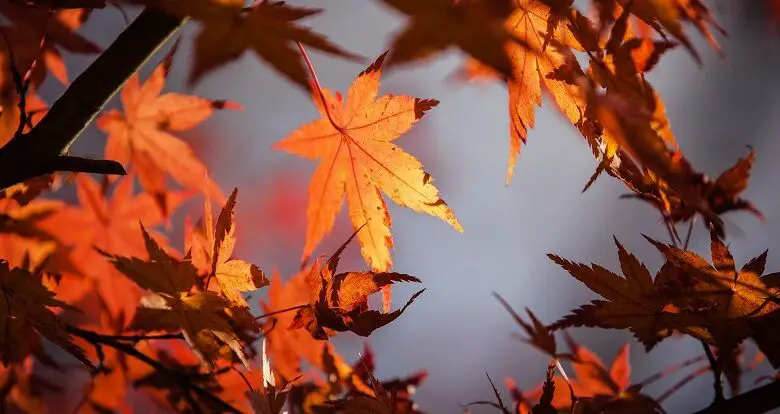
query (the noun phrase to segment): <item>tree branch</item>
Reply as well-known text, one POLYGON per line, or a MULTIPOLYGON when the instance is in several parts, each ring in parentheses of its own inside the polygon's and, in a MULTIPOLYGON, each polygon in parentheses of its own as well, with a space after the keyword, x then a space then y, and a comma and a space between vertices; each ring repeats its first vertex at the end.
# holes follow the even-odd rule
POLYGON ((174 370, 167 367, 160 362, 139 351, 132 345, 118 340, 111 336, 107 336, 66 324, 66 328, 69 333, 86 341, 95 346, 107 346, 113 348, 150 366, 160 373, 164 374, 179 385, 183 390, 192 392, 210 401, 221 408, 223 412, 238 413, 242 412, 226 402, 216 395, 210 392, 192 381, 196 377, 184 375, 174 370))
POLYGON ((157 51, 175 31, 183 25, 186 19, 168 15, 162 12, 146 8, 82 74, 78 76, 57 101, 53 104, 44 118, 28 133, 15 135, 0 151, 0 190, 34 177, 58 171, 72 171, 111 174, 125 174, 124 168, 116 161, 87 159, 66 156, 70 147, 113 95, 120 89, 127 79, 139 69, 153 53, 157 51))
POLYGON ((719 361, 713 353, 709 345, 705 342, 701 341, 704 350, 713 373, 714 380, 714 384, 713 384, 715 395, 713 404, 721 404, 724 400, 724 396, 722 380, 722 368, 719 361))
POLYGON ((780 381, 776 380, 770 383, 754 389, 718 403, 714 403, 706 408, 705 408, 693 414, 724 414, 729 413, 752 414, 758 414, 768 412, 776 408, 780 407, 780 381))
POLYGON ((135 343, 145 340, 158 340, 179 339, 184 340, 183 334, 179 333, 172 333, 168 334, 148 335, 105 335, 104 338, 109 338, 120 341, 127 341, 135 343))

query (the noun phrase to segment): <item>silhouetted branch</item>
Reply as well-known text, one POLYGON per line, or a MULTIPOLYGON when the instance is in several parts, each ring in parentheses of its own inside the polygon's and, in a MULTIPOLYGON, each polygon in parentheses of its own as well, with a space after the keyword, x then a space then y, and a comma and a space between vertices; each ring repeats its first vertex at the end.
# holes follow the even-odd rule
POLYGON ((724 399, 723 387, 722 382, 722 370, 721 366, 719 362, 714 355, 709 345, 703 341, 701 341, 704 350, 711 368, 714 378, 714 386, 713 384, 715 395, 714 404, 720 404, 724 399))
POLYGON ((84 340, 97 347, 104 346, 110 347, 142 362, 150 366, 160 373, 166 376, 176 383, 185 391, 192 392, 208 400, 216 406, 220 406, 223 412, 238 413, 242 412, 237 409, 214 394, 193 382, 193 376, 185 375, 173 369, 167 367, 160 362, 145 354, 137 350, 133 345, 119 340, 112 336, 98 334, 98 333, 86 330, 70 325, 66 325, 66 328, 69 333, 84 340))
POLYGON ((758 414, 767 412, 780 407, 780 381, 775 381, 718 403, 714 403, 708 407, 693 414, 724 414, 729 413, 752 414, 758 414))
POLYGON ((158 50, 175 31, 184 23, 185 19, 168 15, 151 9, 145 9, 85 71, 77 77, 60 98, 54 103, 41 121, 28 133, 16 134, 0 151, 0 190, 34 177, 58 171, 69 171, 108 174, 125 174, 124 168, 117 161, 97 160, 67 156, 70 147, 108 101, 154 52, 158 50))
POLYGON ((113 339, 121 341, 127 341, 135 343, 145 340, 157 340, 180 339, 184 339, 183 334, 179 333, 168 333, 170 334, 147 335, 105 335, 104 337, 113 339))

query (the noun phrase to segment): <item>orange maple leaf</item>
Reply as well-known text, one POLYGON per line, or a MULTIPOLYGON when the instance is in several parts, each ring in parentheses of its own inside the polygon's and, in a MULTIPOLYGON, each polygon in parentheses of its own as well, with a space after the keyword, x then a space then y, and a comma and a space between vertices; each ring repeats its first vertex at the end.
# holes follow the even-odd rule
MULTIPOLYGON (((639 393, 639 387, 630 387, 630 380, 631 369, 628 344, 623 345, 609 367, 595 354, 566 335, 566 341, 576 359, 571 362, 575 375, 568 379, 556 374, 553 379, 555 393, 552 400, 552 405, 559 410, 565 410, 572 406, 572 402, 569 385, 577 398, 573 412, 581 412, 576 408, 591 407, 605 407, 610 406, 616 409, 623 406, 627 411, 620 412, 634 412, 657 413, 658 404, 649 397, 639 393)), ((524 397, 530 400, 538 399, 542 394, 544 386, 541 385, 524 397)), ((595 412, 604 412, 599 409, 595 412)), ((586 410, 582 412, 591 412, 586 410)))
POLYGON ((21 362, 29 353, 41 350, 40 336, 44 337, 91 368, 91 364, 81 348, 71 342, 71 337, 60 320, 50 308, 67 308, 67 304, 55 298, 55 294, 41 283, 42 273, 34 274, 24 269, 10 267, 6 260, 0 260, 0 362, 6 366, 12 362, 21 362))
MULTIPOLYGON (((79 267, 80 273, 90 280, 106 301, 113 314, 124 311, 126 315, 131 315, 140 296, 140 292, 134 283, 118 274, 110 265, 94 248, 98 248, 118 255, 141 256, 145 255, 144 242, 138 227, 139 221, 151 228, 161 223, 163 218, 152 197, 147 194, 132 196, 133 186, 132 176, 120 179, 114 189, 112 198, 108 201, 96 181, 83 173, 76 178, 76 189, 80 206, 67 206, 41 221, 39 226, 61 241, 64 245, 72 247, 71 260, 79 267)), ((168 205, 175 209, 188 196, 184 193, 170 193, 168 197, 168 205)), ((161 233, 153 232, 154 236, 161 241, 165 239, 161 233)))
POLYGON ((198 271, 207 275, 207 280, 214 276, 221 292, 228 299, 238 306, 248 306, 240 292, 253 291, 269 284, 263 272, 258 266, 232 257, 236 241, 235 209, 237 193, 237 187, 229 197, 218 218, 216 225, 213 223, 210 199, 205 196, 204 217, 202 228, 191 229, 187 230, 186 244, 192 256, 192 262, 198 271))
MULTIPOLYGON (((507 53, 511 56, 512 76, 506 78, 509 96, 510 128, 510 152, 507 166, 506 183, 509 184, 513 176, 515 164, 523 145, 527 140, 528 130, 535 126, 535 106, 542 106, 542 90, 548 91, 556 106, 583 135, 594 150, 598 147, 598 128, 590 119, 586 118, 585 102, 576 86, 556 76, 555 73, 567 64, 573 66, 578 72, 582 72, 577 61, 567 62, 565 51, 569 48, 582 49, 581 45, 572 32, 571 25, 561 23, 565 17, 553 11, 543 0, 517 0, 516 9, 504 22, 505 28, 523 43, 510 43, 506 45, 507 53)), ((487 72, 471 62, 462 72, 467 77, 474 76, 481 77, 487 72)))
POLYGON ((377 97, 384 54, 359 75, 350 88, 345 103, 340 95, 318 87, 313 94, 313 100, 323 118, 304 125, 287 137, 276 143, 274 147, 308 158, 321 160, 309 186, 308 225, 303 257, 305 262, 323 237, 331 230, 345 194, 350 217, 354 228, 365 225, 358 238, 363 256, 375 271, 387 271, 392 265, 390 249, 394 245, 390 233, 391 217, 380 191, 384 191, 397 204, 441 218, 462 233, 462 227, 431 181, 431 176, 423 170, 419 161, 391 142, 410 129, 429 109, 439 103, 435 100, 391 95, 377 97))
MULTIPOLYGON (((420 290, 411 297, 402 308, 391 312, 388 310, 384 313, 369 309, 367 297, 397 282, 421 282, 418 278, 407 274, 386 272, 349 272, 336 274, 336 269, 342 252, 355 236, 356 231, 326 262, 323 257, 318 258, 306 276, 309 294, 309 306, 299 309, 289 327, 290 329, 303 328, 307 329, 315 339, 325 340, 335 332, 351 331, 361 336, 369 336, 373 331, 386 325, 399 317, 425 289, 420 290)), ((385 309, 390 305, 385 302, 385 309)))
POLYGON ((143 186, 152 194, 158 196, 165 192, 165 172, 184 187, 210 193, 222 201, 225 197, 216 183, 211 180, 203 182, 208 170, 196 156, 188 144, 175 136, 171 132, 190 130, 211 116, 215 109, 241 109, 241 105, 228 101, 207 99, 196 96, 173 93, 160 94, 164 86, 167 73, 167 65, 164 61, 153 72, 144 84, 140 83, 138 74, 134 74, 125 85, 120 96, 125 113, 112 109, 98 119, 96 124, 100 130, 109 135, 104 157, 121 162, 126 167, 133 166, 143 186))
MULTIPOLYGON (((88 18, 89 14, 88 10, 72 9, 50 10, 32 8, 26 5, 9 2, 3 2, 0 6, 0 12, 11 21, 14 25, 2 27, 5 38, 9 41, 17 69, 23 74, 29 69, 33 69, 32 78, 32 84, 37 86, 43 83, 47 70, 51 72, 57 80, 64 84, 68 84, 68 74, 60 49, 64 50, 70 53, 91 54, 101 52, 101 48, 93 42, 76 32, 88 18), (32 67, 34 60, 39 63, 32 67)), ((8 66, 4 65, 2 71, 7 71, 8 66)))
POLYGON ((16 199, 13 195, 8 198, 0 198, 0 215, 3 219, 0 225, 0 258, 7 261, 13 267, 19 267, 30 270, 42 267, 49 272, 76 272, 75 264, 71 262, 68 249, 58 243, 52 235, 45 231, 38 228, 37 223, 54 214, 64 206, 63 202, 50 200, 36 200, 22 205, 18 200, 28 196, 24 194, 16 193, 20 198, 16 199))
POLYGON ((713 231, 711 235, 711 249, 712 265, 693 252, 666 245, 645 236, 664 256, 668 262, 678 268, 677 272, 667 274, 663 280, 655 282, 661 286, 680 317, 686 317, 689 327, 686 333, 698 339, 717 346, 721 355, 728 355, 746 338, 751 337, 775 368, 780 366, 780 355, 777 335, 771 333, 771 328, 780 318, 780 302, 777 298, 780 293, 780 288, 777 284, 777 273, 763 275, 767 258, 767 251, 748 261, 739 271, 728 248, 713 231))
POLYGON ((224 343, 238 357, 245 366, 250 366, 238 338, 235 325, 226 311, 243 313, 239 308, 231 308, 231 301, 215 292, 192 291, 199 279, 196 269, 188 259, 178 260, 172 257, 161 248, 141 225, 141 231, 149 260, 145 261, 136 257, 119 256, 98 250, 115 268, 141 287, 153 293, 142 298, 128 329, 144 331, 162 330, 172 332, 181 330, 185 339, 199 358, 205 363, 211 362, 221 352, 220 348, 224 343))
POLYGON ((263 308, 267 313, 279 312, 270 319, 270 326, 277 326, 267 331, 266 338, 267 351, 275 369, 284 380, 291 380, 302 374, 302 360, 321 371, 325 371, 322 356, 325 349, 333 358, 333 363, 337 368, 340 377, 345 378, 351 376, 352 368, 341 356, 337 354, 331 343, 314 339, 310 334, 302 330, 296 330, 284 329, 293 321, 295 313, 284 310, 307 304, 309 300, 309 293, 306 278, 311 269, 305 269, 290 277, 286 282, 282 280, 278 273, 274 271, 269 290, 268 302, 263 303, 263 308))

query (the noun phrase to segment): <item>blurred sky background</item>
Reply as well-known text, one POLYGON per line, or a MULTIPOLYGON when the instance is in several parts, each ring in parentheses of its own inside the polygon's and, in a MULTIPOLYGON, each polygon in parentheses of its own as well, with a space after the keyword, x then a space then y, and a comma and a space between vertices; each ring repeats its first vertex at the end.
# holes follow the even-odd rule
MULTIPOLYGON (((519 329, 490 293, 497 291, 518 310, 528 307, 548 324, 595 296, 544 256, 552 252, 574 261, 600 264, 619 271, 613 234, 655 272, 661 264, 660 254, 641 237, 642 233, 666 242, 668 237, 652 208, 637 201, 617 200, 626 190, 615 180, 605 175, 586 194, 579 193, 597 164, 584 142, 570 125, 546 103, 537 113, 537 124, 520 156, 512 185, 503 185, 509 144, 506 89, 496 84, 461 85, 450 77, 464 60, 455 51, 432 61, 385 73, 381 92, 438 98, 442 103, 397 143, 421 160, 466 230, 461 235, 440 220, 389 204, 393 217, 395 271, 419 275, 428 291, 397 321, 373 334, 368 341, 377 354, 378 376, 387 379, 427 368, 430 375, 416 396, 421 410, 434 413, 462 411, 457 404, 493 398, 485 373, 489 373, 508 400, 502 379, 512 375, 525 390, 535 387, 543 377, 547 361, 539 352, 509 336, 519 329)), ((766 223, 741 213, 726 216, 730 247, 739 265, 769 248, 768 272, 780 270, 780 219, 778 185, 780 145, 780 83, 776 74, 780 58, 780 31, 765 22, 760 2, 718 1, 714 10, 730 33, 729 39, 721 38, 726 59, 721 59, 689 28, 706 62, 702 69, 681 49, 667 55, 649 77, 666 102, 668 114, 681 147, 696 168, 715 176, 748 152, 748 143, 758 151, 750 185, 745 194, 767 217, 766 223)), ((238 186, 238 256, 255 262, 268 272, 275 267, 286 278, 298 269, 304 240, 306 189, 316 163, 271 149, 271 145, 304 123, 319 117, 308 96, 250 54, 188 90, 182 81, 189 66, 189 40, 196 27, 188 26, 166 89, 239 102, 245 106, 244 112, 221 111, 195 131, 182 134, 193 146, 225 191, 238 186)), ((383 51, 404 19, 374 0, 290 0, 293 5, 325 8, 325 12, 305 23, 370 62, 383 51)), ((668 365, 702 353, 699 342, 670 338, 646 356, 643 349, 624 332, 581 329, 571 333, 609 364, 625 340, 631 342, 632 381, 638 382, 668 365)), ((365 65, 310 53, 323 86, 344 91, 365 65)), ((707 373, 664 403, 669 412, 688 412, 710 404, 713 380, 707 373)), ((82 32, 106 47, 127 24, 115 8, 97 11, 82 32)), ((92 126, 73 149, 74 154, 100 156, 105 137, 92 126)), ((317 253, 329 254, 353 232, 343 210, 334 232, 321 245, 317 253)), ((356 360, 364 340, 349 333, 336 338, 338 349, 349 360, 356 360)), ((699 222, 690 246, 709 259, 709 239, 699 222)), ((356 244, 349 247, 341 270, 364 269, 356 244)), ((685 374, 678 374, 645 390, 655 397, 685 374)), ((75 77, 92 59, 69 56, 71 77, 75 77)), ((417 286, 394 288, 394 305, 401 305, 417 286)), ((51 103, 63 87, 49 82, 42 94, 51 103)), ((181 245, 181 215, 174 220, 173 241, 181 245)), ((200 200, 187 207, 194 216, 200 216, 200 200)), ((161 57, 157 55, 141 72, 145 77, 161 57)))

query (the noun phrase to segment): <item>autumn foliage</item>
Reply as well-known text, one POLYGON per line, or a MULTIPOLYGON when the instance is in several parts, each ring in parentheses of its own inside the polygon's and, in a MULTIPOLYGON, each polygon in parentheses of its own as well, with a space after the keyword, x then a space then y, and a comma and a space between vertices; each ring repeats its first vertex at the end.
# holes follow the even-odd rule
POLYGON ((445 221, 459 238, 464 229, 420 160, 395 141, 438 111, 438 99, 380 92, 383 73, 457 48, 465 57, 456 78, 464 82, 496 82, 506 87, 508 115, 506 185, 510 182, 526 141, 532 138, 537 112, 543 100, 580 134, 594 161, 594 174, 583 178, 586 190, 605 175, 624 183, 628 193, 657 212, 670 240, 645 239, 659 251, 664 263, 653 273, 615 238, 620 272, 549 253, 549 259, 601 298, 572 306, 570 313, 546 325, 530 309, 522 316, 497 293, 496 298, 523 331, 522 339, 550 359, 549 367, 528 367, 540 379, 538 388, 523 391, 508 377, 501 388, 488 377, 494 396, 464 405, 465 411, 482 404, 504 413, 662 413, 664 399, 685 386, 685 381, 657 396, 643 389, 669 372, 695 367, 688 379, 712 372, 715 400, 701 403, 702 413, 763 412, 780 406, 780 383, 774 378, 744 392, 740 376, 753 367, 741 363, 746 341, 758 346, 756 361, 780 368, 780 274, 766 271, 767 251, 738 267, 729 250, 723 213, 742 211, 764 219, 757 207, 743 197, 756 155, 751 149, 713 180, 685 158, 671 129, 664 102, 645 76, 669 53, 684 53, 702 63, 693 38, 700 35, 717 54, 725 32, 703 0, 593 0, 579 5, 567 0, 374 0, 407 19, 385 49, 363 59, 306 26, 305 18, 324 11, 278 1, 208 0, 11 0, 0 3, 2 44, 0 65, 0 382, 3 412, 92 412, 421 413, 412 397, 428 374, 423 370, 398 379, 377 379, 374 352, 367 346, 356 359, 342 356, 329 340, 336 335, 368 336, 390 323, 403 323, 403 314, 425 296, 423 287, 393 307, 393 284, 423 284, 425 276, 393 272, 393 222, 386 200, 445 221), (189 87, 245 54, 253 54, 296 88, 305 90, 320 116, 275 141, 272 148, 317 162, 301 209, 284 206, 291 194, 280 192, 267 208, 282 223, 292 211, 306 224, 299 273, 283 277, 269 265, 250 263, 234 255, 239 235, 235 213, 242 208, 238 188, 226 193, 210 176, 207 166, 180 135, 223 111, 242 111, 239 103, 166 90, 166 82, 178 44, 171 37, 187 21, 197 22, 187 80, 189 87), (565 331, 575 327, 628 330, 647 352, 671 337, 683 335, 701 342, 704 353, 641 382, 632 377, 627 343, 608 365, 565 331), (135 18, 105 51, 79 31, 95 8, 115 7, 135 18), (371 61, 349 85, 321 85, 308 49, 353 61, 371 61), (91 119, 107 139, 102 160, 70 155, 70 146, 91 119), (344 203, 354 232, 337 250, 321 256, 320 243, 329 236, 344 203), (687 247, 696 220, 711 236, 711 253, 706 258, 687 247), (184 239, 171 239, 170 223, 187 200, 201 207, 184 221, 184 239), (93 63, 72 81, 62 52, 95 56, 93 63), (67 90, 57 102, 45 103, 37 93, 49 76, 67 90), (340 255, 355 239, 366 267, 339 266, 340 255), (169 40, 173 45, 144 80, 136 70, 169 40), (101 109, 116 91, 120 109, 101 109), (268 291, 262 302, 251 294, 261 289, 268 291))

